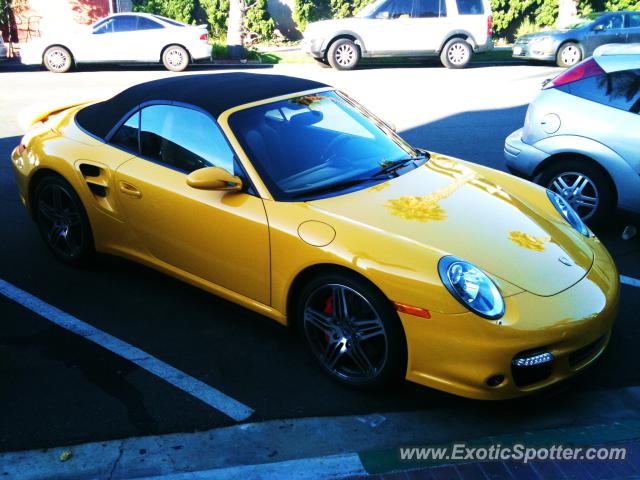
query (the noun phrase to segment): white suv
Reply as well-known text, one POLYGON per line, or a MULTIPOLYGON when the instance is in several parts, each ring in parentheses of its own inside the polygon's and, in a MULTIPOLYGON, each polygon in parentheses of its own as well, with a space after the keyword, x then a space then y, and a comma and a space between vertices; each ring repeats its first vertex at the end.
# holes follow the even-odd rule
POLYGON ((449 68, 463 68, 470 60, 473 52, 482 52, 492 48, 491 32, 492 20, 489 0, 377 0, 360 11, 356 17, 321 21, 309 24, 304 32, 303 49, 318 61, 340 70, 354 69, 361 57, 422 57, 439 55, 443 65, 449 68))

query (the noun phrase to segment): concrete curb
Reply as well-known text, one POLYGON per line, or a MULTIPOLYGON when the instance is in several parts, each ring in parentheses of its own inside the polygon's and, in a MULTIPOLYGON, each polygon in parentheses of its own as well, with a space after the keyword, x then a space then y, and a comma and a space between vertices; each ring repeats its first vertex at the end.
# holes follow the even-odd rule
POLYGON ((527 415, 505 414, 502 418, 485 414, 487 408, 501 409, 500 403, 468 402, 449 409, 357 416, 276 420, 236 425, 203 432, 162 435, 92 443, 75 446, 0 454, 0 477, 8 480, 102 478, 115 479, 152 478, 275 478, 278 473, 300 472, 296 478, 314 478, 313 469, 323 467, 321 478, 391 471, 409 466, 390 462, 399 446, 444 445, 455 441, 484 442, 514 438, 523 439, 525 431, 534 432, 532 439, 558 438, 565 443, 569 438, 598 444, 640 438, 640 386, 624 389, 558 396, 554 398, 531 397, 521 404, 527 415), (71 451, 71 458, 64 462, 60 460, 62 452, 71 451), (354 454, 365 470, 359 474, 354 454), (552 402, 553 411, 543 407, 552 402), (602 436, 605 426, 608 434, 602 436))

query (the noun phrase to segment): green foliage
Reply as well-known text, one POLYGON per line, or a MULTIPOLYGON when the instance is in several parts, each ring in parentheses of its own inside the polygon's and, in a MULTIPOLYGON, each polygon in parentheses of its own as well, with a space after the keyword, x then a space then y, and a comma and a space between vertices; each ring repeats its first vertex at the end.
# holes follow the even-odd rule
POLYGON ((637 0, 606 0, 603 7, 607 10, 616 11, 625 10, 629 10, 640 11, 640 2, 637 0))
POLYGON ((525 35, 538 31, 539 27, 535 23, 531 21, 530 17, 525 17, 521 24, 517 29, 515 33, 515 38, 525 35))
POLYGON ((226 39, 228 13, 229 9, 229 0, 200 0, 200 6, 204 9, 209 27, 209 32, 214 39, 221 40, 226 39))
POLYGON ((194 0, 133 0, 133 11, 152 13, 164 16, 187 23, 192 23, 195 4, 194 0))
POLYGON ((292 16, 300 31, 304 31, 308 23, 320 20, 331 18, 331 11, 329 3, 329 0, 294 0, 294 10, 292 16))
POLYGON ((260 35, 260 39, 264 39, 266 40, 271 38, 275 29, 275 21, 271 17, 267 10, 267 0, 254 0, 250 7, 246 12, 245 21, 245 26, 249 31, 260 35))

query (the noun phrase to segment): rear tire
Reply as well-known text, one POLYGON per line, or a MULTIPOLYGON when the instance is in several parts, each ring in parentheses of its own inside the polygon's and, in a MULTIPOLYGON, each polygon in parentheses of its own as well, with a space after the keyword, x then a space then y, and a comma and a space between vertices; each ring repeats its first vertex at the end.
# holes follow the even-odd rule
POLYGON ((465 40, 461 38, 453 38, 447 42, 441 52, 440 57, 441 62, 446 68, 455 69, 460 69, 466 67, 470 61, 473 53, 471 45, 465 40))
POLYGON ((294 313, 298 331, 312 356, 318 361, 324 372, 334 379, 349 386, 362 389, 378 389, 402 380, 406 374, 407 356, 406 341, 403 329, 397 314, 391 303, 379 290, 357 275, 346 272, 328 272, 316 276, 303 287, 294 305, 294 313))
POLYGON ((327 54, 327 61, 335 70, 352 70, 358 65, 361 55, 359 47, 350 39, 343 38, 335 41, 330 47, 327 54))
POLYGON ((582 51, 579 45, 575 43, 571 42, 567 42, 560 47, 556 55, 556 64, 561 67, 569 67, 573 66, 578 63, 582 60, 582 51))
POLYGON ((587 160, 573 159, 569 159, 553 164, 543 172, 537 183, 563 196, 589 226, 600 226, 606 223, 614 209, 616 201, 615 187, 609 177, 598 168, 590 164, 587 160))
POLYGON ((178 45, 171 45, 164 50, 162 56, 162 60, 164 67, 168 70, 175 72, 182 72, 188 67, 190 60, 189 55, 185 48, 178 45))
POLYGON ((62 177, 51 175, 40 180, 35 189, 33 199, 35 220, 42 238, 50 251, 61 261, 70 265, 77 266, 88 264, 95 254, 93 236, 89 220, 80 198, 70 184, 62 177))
POLYGON ((53 46, 46 50, 43 57, 43 64, 48 70, 54 73, 66 73, 73 67, 73 58, 69 50, 61 46, 53 46))

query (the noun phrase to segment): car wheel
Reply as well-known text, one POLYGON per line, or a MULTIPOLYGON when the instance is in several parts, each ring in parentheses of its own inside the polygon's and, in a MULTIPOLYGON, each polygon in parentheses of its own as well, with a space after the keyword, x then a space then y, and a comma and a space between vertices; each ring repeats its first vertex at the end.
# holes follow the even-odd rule
POLYGON ((56 73, 65 73, 69 71, 73 65, 73 58, 70 52, 66 48, 59 46, 54 46, 46 49, 43 59, 44 66, 50 71, 56 73))
POLYGON ((94 251, 93 237, 88 217, 80 199, 70 184, 59 176, 48 176, 41 180, 36 187, 34 194, 34 207, 35 219, 42 238, 49 249, 56 257, 67 264, 76 265, 85 264, 93 257, 94 251))
POLYGON ((319 275, 304 286, 299 295, 295 311, 298 329, 308 349, 329 376, 349 386, 368 389, 379 388, 404 378, 407 358, 405 337, 399 318, 387 298, 369 283, 355 275, 336 273, 319 275))
POLYGON ((584 161, 576 160, 569 160, 553 165, 542 173, 539 183, 551 190, 562 195, 583 220, 591 226, 603 225, 615 206, 615 196, 614 187, 610 179, 598 168, 584 161))
POLYGON ((577 43, 569 42, 562 45, 558 51, 556 57, 556 62, 558 66, 563 67, 570 67, 576 64, 582 60, 582 51, 577 43))
POLYGON ((329 63, 334 69, 341 70, 350 70, 356 67, 360 60, 360 49, 352 40, 343 38, 336 41, 329 48, 327 55, 327 59, 329 63))
POLYGON ((455 38, 446 43, 440 55, 441 63, 447 68, 457 69, 465 67, 470 61, 472 56, 472 49, 470 44, 466 40, 459 38, 455 38))
POLYGON ((162 55, 162 62, 166 69, 171 71, 178 72, 184 71, 188 66, 190 61, 188 52, 183 47, 176 45, 172 45, 165 49, 162 55))

